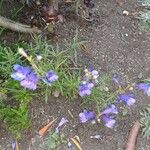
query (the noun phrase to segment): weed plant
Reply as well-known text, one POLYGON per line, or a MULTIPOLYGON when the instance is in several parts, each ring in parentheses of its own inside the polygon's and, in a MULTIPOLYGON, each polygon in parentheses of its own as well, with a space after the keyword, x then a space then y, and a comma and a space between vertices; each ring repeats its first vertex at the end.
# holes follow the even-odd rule
POLYGON ((139 26, 141 30, 146 30, 144 31, 149 30, 150 30, 150 9, 149 11, 150 4, 150 0, 141 0, 139 1, 144 8, 143 10, 139 12, 139 14, 136 18, 140 20, 139 26))
POLYGON ((150 0, 138 0, 141 4, 142 6, 149 7, 150 5, 150 0))
MULTIPOLYGON (((22 131, 30 126, 30 121, 28 115, 28 106, 29 102, 34 98, 32 97, 40 94, 41 98, 45 94, 45 102, 47 102, 49 98, 49 95, 53 95, 56 97, 60 95, 68 99, 73 99, 77 98, 79 94, 78 95, 79 86, 81 82, 81 71, 80 65, 78 61, 78 54, 77 52, 83 42, 78 42, 78 36, 75 36, 72 41, 68 44, 65 43, 61 49, 57 44, 54 46, 50 45, 47 40, 40 37, 34 37, 34 43, 29 44, 23 43, 19 44, 19 43, 13 46, 9 47, 1 45, 0 50, 1 55, 0 58, 0 67, 1 71, 2 83, 0 87, 0 91, 3 95, 7 95, 5 101, 3 98, 2 101, 6 105, 2 105, 0 111, 3 112, 0 117, 4 122, 9 130, 13 133, 16 138, 20 137, 22 131), (30 66, 39 78, 42 79, 46 72, 50 70, 53 70, 59 78, 52 84, 48 85, 41 80, 38 83, 38 88, 34 92, 25 88, 21 87, 18 81, 14 81, 10 76, 12 72, 13 64, 18 64, 24 66, 30 66), (20 55, 16 50, 22 46, 28 57, 28 59, 20 55), (38 59, 40 55, 40 59, 38 59)), ((111 92, 107 86, 111 81, 111 77, 107 75, 103 75, 105 76, 100 76, 99 81, 92 91, 91 95, 84 98, 85 102, 94 102, 97 106, 98 112, 100 112, 102 108, 113 102, 115 98, 118 93, 111 92)))
POLYGON ((108 75, 104 75, 100 77, 96 86, 93 90, 91 95, 87 97, 83 98, 84 102, 96 103, 98 113, 99 112, 100 112, 102 108, 106 107, 109 103, 111 103, 115 101, 115 99, 116 93, 115 95, 113 91, 111 92, 108 87, 108 86, 111 82, 112 81, 111 76, 108 75))
POLYGON ((28 91, 25 89, 21 89, 19 85, 16 81, 11 80, 7 80, 1 84, 0 91, 0 97, 1 95, 0 102, 0 118, 5 124, 7 129, 13 134, 14 138, 18 139, 19 138, 21 137, 21 134, 23 130, 28 128, 30 125, 30 119, 28 113, 28 104, 32 98, 33 94, 28 91))
POLYGON ((55 150, 63 147, 63 145, 67 143, 66 136, 62 133, 57 133, 52 130, 52 131, 49 132, 47 136, 42 139, 40 138, 39 140, 39 137, 36 141, 36 143, 34 143, 33 148, 34 149, 39 150, 43 149, 50 150, 55 150))
POLYGON ((44 40, 40 37, 35 37, 35 43, 28 45, 24 43, 19 44, 19 43, 9 46, 0 45, 0 64, 1 78, 0 95, 7 98, 1 98, 0 118, 6 125, 7 129, 11 131, 15 138, 20 138, 22 130, 27 129, 30 125, 30 120, 28 114, 28 105, 31 100, 33 96, 36 96, 38 92, 35 92, 22 88, 17 81, 14 81, 10 76, 12 72, 12 68, 14 64, 18 64, 26 66, 31 64, 27 60, 22 57, 17 51, 18 47, 24 47, 26 51, 30 56, 30 57, 38 67, 38 70, 34 69, 34 70, 39 77, 45 74, 49 70, 54 70, 57 74, 59 76, 59 80, 54 84, 50 86, 46 85, 43 83, 39 83, 39 89, 41 94, 44 93, 45 95, 45 101, 49 100, 48 99, 48 95, 55 91, 64 96, 68 98, 73 98, 77 96, 77 86, 79 85, 80 77, 80 69, 75 66, 77 59, 74 59, 76 49, 79 43, 75 43, 77 39, 74 39, 69 46, 65 50, 61 50, 57 48, 55 49, 44 40), (36 58, 38 52, 42 56, 42 60, 40 62, 36 58))
POLYGON ((142 132, 143 136, 149 139, 150 137, 150 104, 148 107, 143 110, 140 114, 141 114, 141 119, 140 120, 142 127, 142 132))
MULTIPOLYGON (((140 117, 140 122, 142 127, 142 131, 143 137, 147 138, 148 140, 150 137, 150 105, 148 105, 144 110, 140 112, 141 118, 140 117)), ((150 84, 150 78, 146 78, 148 79, 145 79, 141 82, 148 84, 150 84)))
POLYGON ((77 41, 77 37, 75 37, 67 47, 65 44, 65 50, 60 49, 57 44, 56 48, 55 48, 51 45, 48 44, 48 42, 42 40, 41 37, 35 37, 35 44, 31 44, 27 49, 29 54, 32 58, 38 69, 39 70, 34 70, 38 76, 42 76, 49 70, 54 70, 54 72, 58 75, 59 79, 59 80, 54 83, 50 86, 46 86, 42 84, 41 85, 40 84, 41 88, 46 88, 46 90, 41 90, 51 94, 54 90, 55 91, 59 93, 63 96, 67 98, 73 98, 77 97, 77 88, 79 84, 80 80, 80 68, 78 68, 77 56, 77 52, 76 52, 78 48, 80 43, 77 41), (39 53, 41 57, 42 55, 42 60, 38 61, 35 58, 39 53))
POLYGON ((17 107, 5 106, 6 105, 1 106, 0 111, 0 118, 5 124, 7 129, 12 132, 13 135, 15 139, 19 139, 21 136, 21 134, 23 130, 28 128, 30 125, 30 120, 28 114, 28 110, 27 105, 22 104, 21 103, 17 109, 17 107))
POLYGON ((150 30, 150 10, 144 10, 146 11, 141 11, 138 17, 138 18, 140 21, 140 28, 143 30, 150 30))

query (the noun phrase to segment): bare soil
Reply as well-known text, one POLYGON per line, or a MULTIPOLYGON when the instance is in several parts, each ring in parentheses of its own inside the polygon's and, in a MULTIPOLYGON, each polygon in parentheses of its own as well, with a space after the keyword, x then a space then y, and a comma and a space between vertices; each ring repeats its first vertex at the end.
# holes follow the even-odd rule
MULTIPOLYGON (((63 24, 59 24, 56 28, 56 36, 53 40, 61 44, 65 38, 68 40, 72 39, 78 28, 79 39, 87 41, 87 51, 81 51, 80 60, 85 66, 90 65, 94 65, 99 71, 107 73, 118 73, 128 83, 135 82, 150 76, 150 33, 141 31, 138 27, 138 21, 131 16, 124 16, 122 11, 126 10, 130 12, 136 12, 139 8, 138 4, 136 0, 122 0, 123 4, 119 5, 115 0, 95 0, 95 8, 96 16, 95 14, 96 21, 89 23, 72 15, 67 15, 63 24)), ((69 101, 63 98, 49 98, 47 105, 44 101, 42 97, 37 100, 32 101, 29 107, 32 120, 32 128, 25 132, 20 142, 20 150, 27 150, 32 141, 34 146, 30 150, 38 150, 38 142, 43 140, 37 137, 37 130, 42 124, 53 117, 58 117, 59 120, 62 117, 66 117, 70 121, 66 125, 63 130, 66 136, 71 137, 77 134, 80 138, 83 150, 123 150, 124 148, 128 133, 134 121, 138 120, 140 116, 138 112, 150 103, 150 98, 143 94, 143 92, 135 91, 137 103, 129 109, 127 116, 120 116, 116 127, 112 130, 97 124, 93 125, 88 123, 83 125, 79 123, 78 116, 79 112, 84 108, 94 109, 94 106, 82 105, 82 101, 78 99, 73 101, 69 101), (100 134, 102 138, 98 140, 94 139, 90 139, 90 135, 100 134), (74 119, 69 115, 68 110, 72 112, 74 119)), ((4 147, 12 142, 11 134, 7 132, 1 124, 1 129, 0 134, 1 138, 0 143, 0 149, 5 149, 4 147)), ((144 139, 140 133, 137 142, 137 150, 150 150, 150 140, 144 139)), ((2 37, 1 42, 14 42, 12 37, 19 36, 10 31, 9 33, 2 37)), ((61 147, 60 150, 67 150, 67 147, 61 147)), ((75 146, 71 149, 74 150, 75 146)))

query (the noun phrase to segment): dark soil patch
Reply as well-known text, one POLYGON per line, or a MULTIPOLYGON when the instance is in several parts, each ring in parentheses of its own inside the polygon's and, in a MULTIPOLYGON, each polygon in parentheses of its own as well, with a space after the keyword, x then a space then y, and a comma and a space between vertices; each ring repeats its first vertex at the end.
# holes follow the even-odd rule
MULTIPOLYGON (((117 73, 123 77, 127 83, 137 81, 149 76, 150 76, 150 37, 148 32, 141 32, 138 27, 138 22, 134 18, 127 16, 123 16, 122 12, 125 10, 136 12, 138 5, 136 0, 124 1, 122 6, 118 5, 115 1, 105 0, 98 0, 95 2, 96 6, 95 10, 96 12, 96 21, 92 23, 88 23, 83 20, 76 17, 67 16, 64 24, 60 24, 56 27, 57 41, 59 43, 63 42, 64 39, 72 39, 77 29, 78 29, 80 40, 87 40, 87 50, 81 52, 80 61, 86 65, 93 65, 100 70, 107 73, 117 73)), ((32 129, 24 134, 20 142, 21 150, 26 150, 31 141, 31 138, 38 141, 39 140, 36 135, 38 128, 45 122, 53 117, 59 117, 57 118, 66 117, 70 122, 65 127, 63 131, 68 136, 78 135, 80 137, 83 150, 123 150, 128 133, 133 122, 139 119, 139 111, 149 104, 150 99, 141 92, 136 92, 136 97, 137 101, 135 105, 129 109, 128 115, 124 117, 120 116, 118 119, 118 124, 114 130, 110 130, 102 126, 95 124, 96 125, 89 124, 81 125, 78 119, 78 115, 81 110, 86 107, 92 109, 94 106, 81 106, 82 100, 67 101, 66 99, 49 98, 47 105, 42 99, 38 100, 33 100, 29 107, 30 107, 30 114, 32 118, 32 129), (90 139, 90 135, 101 134, 103 139, 97 140, 90 139), (69 115, 68 110, 72 112, 74 119, 69 115)), ((5 131, 3 126, 1 124, 1 139, 0 144, 2 149, 8 144, 12 142, 10 135, 5 131)), ((137 145, 137 150, 150 150, 150 140, 143 139, 141 135, 139 135, 137 145)), ((5 40, 6 40, 10 33, 14 37, 14 32, 9 32, 5 40)), ((38 150, 35 143, 35 150, 38 150)), ((65 147, 61 149, 67 150, 67 148, 65 147)))

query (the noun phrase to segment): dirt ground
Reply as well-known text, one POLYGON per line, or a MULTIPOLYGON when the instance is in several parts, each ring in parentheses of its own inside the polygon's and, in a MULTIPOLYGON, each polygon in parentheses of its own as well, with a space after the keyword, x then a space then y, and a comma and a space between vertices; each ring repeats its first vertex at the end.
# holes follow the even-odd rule
MULTIPOLYGON (((82 51, 80 57, 80 61, 87 66, 87 65, 94 65, 100 71, 107 73, 117 73, 124 78, 127 83, 138 81, 150 76, 150 33, 141 31, 138 27, 138 21, 131 16, 124 16, 122 11, 126 10, 130 12, 134 12, 138 10, 139 6, 137 0, 119 0, 124 2, 121 6, 114 0, 95 0, 96 21, 92 23, 88 23, 74 16, 73 19, 68 15, 64 24, 58 25, 56 29, 57 37, 55 40, 60 43, 65 39, 70 40, 75 34, 77 28, 79 32, 79 39, 87 41, 87 51, 82 51)), ((87 124, 81 125, 78 119, 78 115, 81 110, 86 107, 92 109, 94 106, 81 106, 81 100, 77 100, 69 102, 68 100, 59 98, 49 98, 48 104, 41 100, 33 100, 29 107, 30 107, 30 112, 33 124, 33 128, 24 134, 20 143, 21 150, 28 150, 28 146, 30 142, 35 140, 34 150, 38 150, 36 142, 39 140, 36 135, 38 127, 51 117, 66 117, 71 121, 65 125, 64 131, 67 136, 78 135, 80 138, 83 150, 123 150, 129 130, 135 120, 139 119, 139 111, 150 103, 150 99, 141 92, 134 91, 136 92, 136 104, 130 108, 127 116, 118 118, 118 122, 116 128, 112 130, 106 128, 98 125, 87 124), (94 139, 90 139, 90 135, 101 134, 102 138, 98 140, 94 139), (74 118, 69 117, 68 110, 72 112, 74 118)), ((12 142, 9 132, 8 134, 3 127, 1 127, 0 136, 1 136, 0 145, 1 145, 0 149, 4 150, 4 147, 8 144, 12 142)), ((150 150, 150 141, 143 138, 139 135, 137 143, 137 150, 150 150)), ((2 40, 11 40, 5 36, 2 40)), ((67 150, 67 147, 61 148, 59 150, 67 150)), ((13 35, 13 32, 8 34, 13 35)))

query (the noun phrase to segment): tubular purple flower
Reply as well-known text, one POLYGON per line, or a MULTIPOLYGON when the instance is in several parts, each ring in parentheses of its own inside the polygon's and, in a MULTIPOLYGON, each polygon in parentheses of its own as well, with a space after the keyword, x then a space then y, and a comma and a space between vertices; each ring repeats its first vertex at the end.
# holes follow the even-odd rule
POLYGON ((112 116, 104 115, 102 115, 101 118, 104 123, 105 126, 109 128, 113 128, 116 122, 115 118, 114 120, 112 116))
POLYGON ((114 104, 112 104, 110 105, 104 109, 101 113, 101 115, 103 115, 106 114, 104 115, 109 114, 118 114, 119 112, 117 108, 114 104))
POLYGON ((55 74, 53 70, 51 70, 47 72, 45 76, 46 77, 43 77, 42 81, 43 79, 43 83, 44 81, 46 84, 50 84, 55 81, 58 80, 58 76, 55 74))
POLYGON ((81 123, 86 123, 84 122, 95 120, 96 118, 95 112, 91 111, 84 110, 84 111, 79 114, 79 118, 81 123))
POLYGON ((94 86, 94 84, 92 83, 84 83, 86 84, 82 83, 81 83, 79 87, 79 94, 81 97, 86 96, 91 94, 91 91, 94 86))
POLYGON ((15 150, 16 144, 16 142, 12 142, 11 147, 12 150, 15 150))
POLYGON ((138 89, 143 90, 149 97, 150 95, 150 83, 139 83, 136 85, 138 89))
POLYGON ((24 67, 20 65, 16 64, 13 66, 13 68, 15 72, 11 74, 11 77, 15 80, 20 81, 26 78, 27 75, 32 71, 31 68, 27 67, 24 67))
POLYGON ((27 75, 25 79, 20 82, 20 85, 26 88, 33 90, 35 90, 37 87, 38 78, 34 72, 31 72, 31 73, 27 75))
POLYGON ((121 101, 125 103, 125 104, 129 106, 133 105, 136 101, 133 94, 129 94, 123 93, 124 94, 119 94, 117 97, 117 101, 121 102, 121 101))
POLYGON ((91 66, 86 69, 88 72, 91 72, 95 69, 91 66))
POLYGON ((65 118, 63 117, 60 121, 58 125, 55 130, 56 133, 59 133, 59 128, 68 122, 70 122, 65 118))

